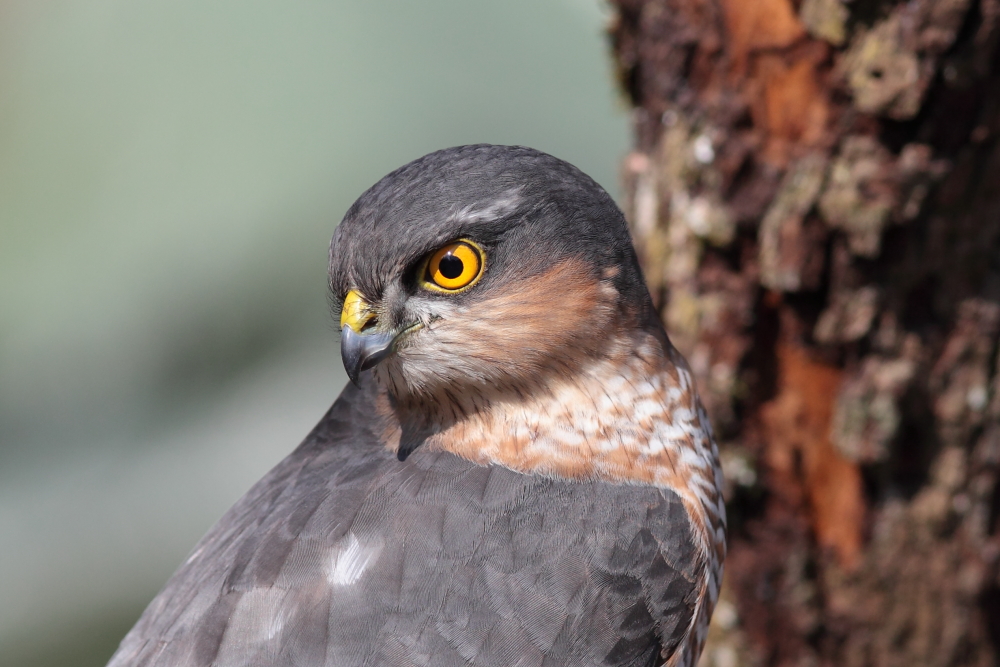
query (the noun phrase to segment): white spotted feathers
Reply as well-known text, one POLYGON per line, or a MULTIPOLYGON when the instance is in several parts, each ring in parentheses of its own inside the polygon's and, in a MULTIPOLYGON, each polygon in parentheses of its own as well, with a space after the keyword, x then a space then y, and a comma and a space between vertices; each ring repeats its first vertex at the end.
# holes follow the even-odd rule
POLYGON ((362 544, 353 533, 348 533, 338 546, 334 550, 330 562, 328 577, 329 583, 334 586, 347 586, 356 583, 378 556, 381 550, 381 544, 362 544))

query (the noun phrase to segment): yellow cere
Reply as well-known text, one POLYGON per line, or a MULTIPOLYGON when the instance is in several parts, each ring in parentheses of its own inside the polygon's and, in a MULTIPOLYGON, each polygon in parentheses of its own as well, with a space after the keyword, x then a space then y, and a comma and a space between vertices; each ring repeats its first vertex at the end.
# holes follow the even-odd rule
POLYGON ((350 290, 345 298, 341 316, 341 328, 346 325, 351 327, 356 332, 360 332, 364 326, 374 315, 370 308, 369 304, 361 295, 357 290, 350 290))
POLYGON ((470 286, 476 282, 482 274, 483 268, 482 250, 476 245, 470 241, 464 240, 450 243, 436 251, 428 260, 425 281, 425 286, 442 291, 456 291, 470 286))

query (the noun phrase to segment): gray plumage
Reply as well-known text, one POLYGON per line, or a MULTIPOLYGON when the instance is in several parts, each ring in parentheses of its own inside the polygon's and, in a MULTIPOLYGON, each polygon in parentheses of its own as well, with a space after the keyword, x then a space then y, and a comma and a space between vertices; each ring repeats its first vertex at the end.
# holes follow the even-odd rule
POLYGON ((523 147, 467 146, 432 153, 388 175, 359 198, 335 233, 331 251, 331 302, 342 315, 342 354, 355 385, 348 386, 305 442, 251 489, 206 535, 125 638, 108 667, 247 667, 251 666, 618 667, 694 667, 718 591, 725 545, 717 451, 686 366, 669 343, 646 289, 623 216, 607 193, 578 169, 552 157, 523 147), (432 258, 457 246, 474 253, 475 278, 454 289, 432 284, 432 258))
MULTIPOLYGON (((461 304, 478 301, 495 288, 508 292, 530 276, 544 272, 560 260, 571 257, 585 260, 598 276, 603 268, 614 267, 618 272, 613 281, 625 304, 643 311, 643 316, 659 321, 640 270, 625 218, 609 194, 588 176, 569 163, 528 147, 473 145, 437 151, 415 160, 384 177, 354 202, 334 234, 330 252, 331 293, 335 299, 354 287, 370 298, 383 297, 387 291, 412 287, 401 282, 425 254, 452 239, 470 235, 490 250, 489 270, 476 290, 447 296, 449 303, 461 304)), ((398 307, 382 314, 393 318, 403 316, 398 307)))
POLYGON ((650 487, 565 481, 518 473, 496 466, 478 466, 445 452, 417 452, 402 461, 379 445, 372 429, 371 393, 349 386, 305 442, 249 491, 201 541, 192 556, 174 575, 123 642, 108 667, 233 665, 314 666, 410 665, 503 667, 612 665, 649 666, 671 654, 690 624, 695 604, 695 568, 687 515, 675 493, 650 487), (353 583, 340 585, 329 582, 339 544, 352 540, 378 547, 378 558, 353 583))

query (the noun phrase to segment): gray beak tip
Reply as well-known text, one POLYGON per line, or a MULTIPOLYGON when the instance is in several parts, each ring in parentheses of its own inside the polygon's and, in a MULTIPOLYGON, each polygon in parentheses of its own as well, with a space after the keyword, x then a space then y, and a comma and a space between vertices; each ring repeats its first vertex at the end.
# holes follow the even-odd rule
POLYGON ((355 385, 359 384, 360 372, 372 368, 391 354, 394 348, 395 332, 382 332, 360 333, 356 332, 349 326, 345 325, 341 331, 341 350, 344 367, 350 379, 355 385))

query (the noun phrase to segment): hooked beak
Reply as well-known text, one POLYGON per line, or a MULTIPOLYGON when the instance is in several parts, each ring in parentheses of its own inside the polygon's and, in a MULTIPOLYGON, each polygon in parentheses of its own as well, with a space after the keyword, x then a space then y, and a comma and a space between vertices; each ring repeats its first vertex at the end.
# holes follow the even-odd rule
POLYGON ((353 383, 357 385, 360 373, 373 367, 390 355, 394 350, 396 332, 387 332, 357 333, 349 326, 345 325, 342 329, 341 348, 343 364, 348 375, 353 383))
POLYGON ((350 290, 345 300, 341 317, 341 346, 342 358, 345 369, 352 382, 357 386, 360 373, 375 366, 393 353, 398 338, 402 335, 415 327, 405 327, 399 330, 382 331, 373 326, 366 327, 375 317, 375 313, 370 304, 355 290, 350 290))

